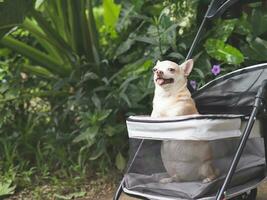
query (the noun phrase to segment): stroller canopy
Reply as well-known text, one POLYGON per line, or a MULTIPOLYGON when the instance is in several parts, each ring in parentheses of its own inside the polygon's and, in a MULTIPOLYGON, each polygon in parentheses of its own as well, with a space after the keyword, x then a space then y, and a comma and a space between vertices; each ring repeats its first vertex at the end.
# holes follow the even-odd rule
POLYGON ((252 66, 238 70, 218 78, 210 82, 201 88, 192 95, 197 105, 198 109, 200 113, 219 114, 239 114, 248 115, 252 110, 255 98, 257 91, 261 84, 263 80, 267 78, 267 63, 252 66))

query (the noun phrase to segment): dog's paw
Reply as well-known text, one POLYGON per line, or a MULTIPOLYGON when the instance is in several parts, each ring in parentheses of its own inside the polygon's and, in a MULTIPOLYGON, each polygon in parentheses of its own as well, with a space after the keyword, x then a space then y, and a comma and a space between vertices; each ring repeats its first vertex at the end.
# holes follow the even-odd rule
POLYGON ((173 182, 173 178, 171 177, 167 177, 169 178, 163 178, 158 182, 165 184, 173 182))

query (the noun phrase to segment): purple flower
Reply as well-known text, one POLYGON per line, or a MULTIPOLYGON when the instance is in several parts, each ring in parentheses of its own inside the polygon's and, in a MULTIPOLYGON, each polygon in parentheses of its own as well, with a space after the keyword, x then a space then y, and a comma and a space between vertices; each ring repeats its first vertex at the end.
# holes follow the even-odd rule
POLYGON ((197 88, 197 82, 194 80, 190 80, 190 84, 194 90, 197 88))
POLYGON ((221 72, 221 68, 220 65, 213 65, 212 69, 211 70, 212 73, 216 76, 221 72))

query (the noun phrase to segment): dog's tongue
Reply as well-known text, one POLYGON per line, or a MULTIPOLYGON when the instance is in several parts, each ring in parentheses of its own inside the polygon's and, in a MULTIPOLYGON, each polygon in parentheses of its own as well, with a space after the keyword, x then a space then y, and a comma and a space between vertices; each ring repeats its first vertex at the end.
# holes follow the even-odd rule
POLYGON ((160 85, 162 85, 164 83, 164 79, 157 79, 157 83, 160 85))

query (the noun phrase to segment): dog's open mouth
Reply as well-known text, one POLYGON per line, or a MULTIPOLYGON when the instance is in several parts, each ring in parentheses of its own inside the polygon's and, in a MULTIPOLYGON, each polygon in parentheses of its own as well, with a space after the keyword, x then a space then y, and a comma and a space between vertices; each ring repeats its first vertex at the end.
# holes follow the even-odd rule
POLYGON ((157 84, 162 85, 169 84, 174 82, 174 79, 173 78, 167 79, 161 78, 157 78, 156 80, 157 84))

